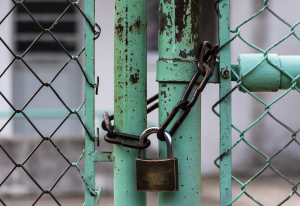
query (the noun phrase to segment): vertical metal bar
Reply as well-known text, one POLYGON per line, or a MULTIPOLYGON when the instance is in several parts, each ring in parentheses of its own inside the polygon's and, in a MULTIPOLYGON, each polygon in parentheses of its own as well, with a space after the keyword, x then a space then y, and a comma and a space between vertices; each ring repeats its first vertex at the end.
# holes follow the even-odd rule
MULTIPOLYGON (((178 70, 184 72, 192 70, 196 71, 197 67, 198 53, 201 41, 201 1, 195 0, 160 0, 159 11, 159 60, 157 63, 157 80, 159 83, 159 121, 161 125, 175 105, 179 102, 189 82, 178 79, 180 75, 171 72, 178 70), (168 77, 167 82, 164 77, 168 77)), ((159 192, 159 205, 162 206, 170 205, 174 206, 191 205, 200 205, 201 173, 201 123, 200 119, 201 115, 201 102, 200 97, 197 102, 183 123, 177 131, 172 137, 174 146, 174 155, 178 160, 178 172, 179 192, 159 192)), ((166 142, 159 142, 159 157, 166 157, 166 142)), ((176 116, 170 125, 172 125, 182 112, 176 116)))
MULTIPOLYGON (((224 153, 227 149, 231 147, 231 94, 220 104, 220 154, 224 153)), ((231 185, 231 151, 227 155, 223 156, 220 160, 220 206, 224 206, 231 201, 232 196, 231 185)), ((219 2, 219 37, 220 45, 224 44, 230 40, 230 0, 223 0, 219 2)), ((231 65, 231 54, 230 43, 219 52, 220 58, 220 75, 223 69, 228 69, 230 75, 231 65)), ((220 98, 226 95, 231 89, 231 76, 226 77, 220 76, 220 98)))
MULTIPOLYGON (((94 81, 95 78, 94 61, 95 48, 93 39, 94 35, 89 25, 86 21, 85 24, 85 72, 89 80, 94 81)), ((96 124, 94 123, 95 97, 95 90, 85 81, 85 122, 86 126, 93 135, 95 130, 94 126, 96 124)), ((90 155, 85 155, 85 178, 87 183, 91 188, 95 188, 95 164, 93 159, 90 155)), ((95 5, 94 0, 85 0, 85 13, 87 17, 90 21, 93 26, 95 23, 95 5)), ((85 137, 85 148, 86 154, 94 151, 95 145, 94 141, 90 139, 89 135, 86 132, 85 137)), ((95 197, 91 195, 91 194, 87 188, 85 188, 85 206, 95 206, 95 197)))
MULTIPOLYGON (((147 1, 133 0, 115 0, 115 19, 114 48, 114 73, 115 77, 114 84, 114 95, 115 99, 114 108, 115 118, 114 123, 115 127, 115 131, 139 135, 146 129, 147 123, 146 121, 147 117, 146 110, 147 92, 146 88, 147 80, 147 28, 147 1)), ((138 156, 138 150, 115 145, 114 150, 115 157, 114 164, 114 202, 115 206, 146 206, 146 192, 137 192, 136 187, 135 160, 138 156)))

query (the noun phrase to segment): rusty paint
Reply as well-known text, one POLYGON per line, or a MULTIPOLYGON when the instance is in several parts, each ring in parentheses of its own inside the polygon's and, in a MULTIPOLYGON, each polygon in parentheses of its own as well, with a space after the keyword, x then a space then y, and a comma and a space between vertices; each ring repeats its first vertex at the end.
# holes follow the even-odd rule
POLYGON ((166 91, 161 91, 161 96, 163 96, 163 98, 167 98, 166 91))
POLYGON ((197 55, 197 53, 196 49, 198 49, 194 47, 194 49, 190 50, 187 54, 186 52, 181 50, 179 54, 179 56, 185 59, 190 56, 195 56, 196 53, 197 55))
POLYGON ((163 9, 163 4, 161 3, 159 7, 159 33, 162 35, 164 31, 168 28, 169 28, 173 27, 171 26, 172 22, 172 18, 169 12, 168 15, 164 13, 162 7, 163 9))
POLYGON ((141 22, 139 17, 134 24, 134 27, 138 30, 140 30, 141 26, 141 22))
POLYGON ((181 42, 182 38, 184 35, 184 29, 186 28, 187 24, 187 12, 189 1, 190 0, 175 0, 175 25, 177 29, 176 36, 175 34, 176 40, 177 42, 181 42))
POLYGON ((139 71, 141 70, 136 70, 138 71, 134 74, 129 76, 131 77, 130 78, 129 81, 133 84, 134 84, 138 83, 139 79, 139 71))
POLYGON ((123 32, 124 28, 122 25, 123 24, 118 24, 115 28, 116 35, 121 39, 122 39, 123 32))

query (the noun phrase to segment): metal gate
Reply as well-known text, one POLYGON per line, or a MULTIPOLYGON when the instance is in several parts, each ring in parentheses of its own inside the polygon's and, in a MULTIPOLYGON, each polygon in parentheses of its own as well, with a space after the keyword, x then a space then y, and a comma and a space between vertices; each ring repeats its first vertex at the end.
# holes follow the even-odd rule
MULTIPOLYGON (((159 0, 159 58, 157 62, 157 80, 159 84, 159 95, 147 101, 146 85, 147 59, 147 2, 135 0, 115 1, 114 70, 115 74, 114 89, 115 102, 114 107, 114 117, 104 113, 105 120, 102 124, 103 129, 108 131, 105 140, 115 144, 113 152, 101 152, 95 150, 95 144, 99 144, 99 129, 95 130, 95 96, 98 92, 99 78, 95 78, 95 40, 100 36, 101 30, 99 25, 95 23, 95 0, 85 0, 85 2, 65 0, 63 13, 49 27, 45 27, 36 19, 28 0, 18 1, 12 0, 13 6, 1 21, 0 26, 17 8, 22 8, 38 28, 39 34, 23 53, 19 54, 0 36, 0 40, 12 56, 12 62, 0 73, 0 78, 10 69, 14 62, 20 61, 39 82, 40 86, 23 107, 18 108, 0 91, 0 95, 11 109, 11 115, 1 128, 0 133, 17 115, 22 115, 34 129, 40 138, 40 142, 22 162, 16 162, 7 149, 0 143, 1 149, 15 166, 0 184, 0 188, 16 169, 22 169, 40 190, 40 195, 32 205, 36 205, 42 196, 50 195, 58 205, 62 205, 51 192, 70 168, 75 167, 85 185, 85 205, 92 206, 99 202, 101 187, 95 190, 95 162, 114 162, 114 205, 146 205, 146 193, 136 191, 135 158, 139 156, 139 148, 150 146, 137 141, 142 132, 147 128, 147 113, 159 107, 159 124, 173 136, 175 157, 179 160, 178 170, 179 192, 159 192, 159 205, 201 205, 201 172, 200 168, 201 156, 201 97, 193 97, 201 94, 206 82, 220 84, 220 100, 212 106, 212 110, 220 119, 220 156, 215 160, 215 164, 220 170, 220 206, 231 205, 243 195, 247 196, 258 205, 264 205, 246 190, 248 185, 268 168, 291 185, 292 193, 277 205, 283 205, 294 195, 300 195, 297 191, 298 183, 292 182, 272 165, 271 161, 293 143, 300 144, 296 137, 300 129, 294 130, 275 117, 270 111, 271 107, 291 91, 296 89, 299 93, 300 61, 299 56, 280 56, 269 53, 272 49, 293 36, 300 41, 295 29, 300 23, 289 24, 271 9, 268 0, 263 0, 263 7, 251 17, 243 21, 233 30, 230 26, 230 0, 216 0, 215 7, 219 29, 219 46, 213 46, 207 43, 202 44, 201 31, 201 2, 192 0, 159 0), (64 107, 67 113, 63 120, 50 135, 43 134, 28 116, 25 109, 43 88, 49 88, 64 107), (26 163, 41 145, 48 141, 69 165, 49 189, 43 188, 25 167, 26 163), (44 35, 49 35, 55 43, 67 56, 66 62, 49 82, 42 79, 26 60, 26 56, 44 35), (242 27, 263 12, 268 12, 290 28, 290 32, 280 40, 264 50, 246 40, 242 35, 242 27), (245 135, 255 125, 267 114, 291 133, 292 138, 277 152, 270 157, 265 154, 248 141, 245 135), (70 116, 75 116, 85 131, 85 149, 77 162, 71 162, 52 138, 70 116), (52 86, 56 79, 71 61, 76 62, 76 68, 81 72, 85 82, 85 98, 77 108, 71 108, 57 90, 52 86), (54 32, 60 21, 71 9, 75 9, 85 21, 85 45, 78 54, 70 52, 68 46, 60 40, 54 32), (238 90, 248 94, 265 106, 265 112, 245 129, 241 129, 232 124, 231 111, 231 94, 238 90), (242 141, 266 160, 265 166, 245 183, 232 175, 232 151, 242 141), (240 54, 237 64, 231 64, 231 43, 238 37, 246 44, 256 50, 257 54, 240 54), (274 92, 280 89, 287 90, 270 103, 266 103, 253 92, 274 92), (232 198, 232 180, 241 185, 241 192, 232 198), (232 144, 232 128, 239 133, 240 139, 232 144), (83 157, 85 162, 85 176, 78 165, 83 157), (147 104, 151 104, 157 97, 160 101, 147 109, 147 104), (85 105, 84 121, 80 112, 85 105), (209 80, 206 73, 214 70, 209 80), (188 86, 196 72, 193 85, 188 86), (80 56, 84 56, 85 62, 81 61, 80 56), (109 122, 114 118, 114 126, 109 122), (79 7, 84 4, 84 11, 79 7), (203 73, 203 68, 210 69, 203 73), (232 88, 232 81, 237 83, 232 88), (219 105, 219 111, 215 110, 219 105), (215 62, 216 57, 219 61, 215 62)), ((165 144, 162 140, 159 144, 159 157, 166 157, 165 144)), ((0 197, 0 202, 5 205, 5 201, 0 197)), ((158 131, 158 137, 162 134, 158 131)))

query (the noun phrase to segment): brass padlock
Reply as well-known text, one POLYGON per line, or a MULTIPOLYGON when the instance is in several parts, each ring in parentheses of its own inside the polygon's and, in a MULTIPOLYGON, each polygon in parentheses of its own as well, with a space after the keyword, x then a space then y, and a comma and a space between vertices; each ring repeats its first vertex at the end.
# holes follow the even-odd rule
MULTIPOLYGON (((167 158, 150 158, 152 159, 145 158, 145 150, 139 150, 139 158, 135 158, 136 168, 136 177, 137 191, 165 192, 173 192, 178 191, 178 162, 177 158, 174 158, 173 146, 172 141, 170 134, 165 131, 164 134, 166 140, 167 146, 167 158)), ((144 131, 140 137, 139 142, 144 143, 149 135, 153 133, 157 133, 160 127, 151 127, 144 131)))

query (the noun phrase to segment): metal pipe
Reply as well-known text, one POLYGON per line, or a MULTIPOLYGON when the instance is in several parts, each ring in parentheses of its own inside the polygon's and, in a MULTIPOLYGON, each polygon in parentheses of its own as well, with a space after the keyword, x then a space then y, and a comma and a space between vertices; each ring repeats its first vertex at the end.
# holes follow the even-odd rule
MULTIPOLYGON (((231 129, 231 95, 228 95, 225 100, 220 103, 220 155, 226 152, 228 148, 230 148, 232 144, 231 129)), ((231 152, 230 151, 220 159, 220 206, 224 206, 228 204, 231 200, 232 196, 231 174, 232 168, 231 152)), ((231 89, 231 51, 230 44, 228 44, 219 52, 220 58, 219 70, 220 87, 219 94, 220 98, 224 97, 231 89), (222 75, 222 71, 228 70, 228 75, 222 75)), ((219 20, 219 44, 223 45, 230 40, 230 0, 219 1, 219 12, 218 16, 219 20)))
MULTIPOLYGON (((162 78, 166 75, 165 71, 175 69, 182 68, 181 72, 183 72, 197 69, 197 57, 201 41, 201 1, 189 0, 160 0, 159 11, 159 60, 157 63, 157 77, 163 77, 156 79, 159 83, 159 122, 161 125, 175 105, 179 102, 187 86, 190 79, 186 80, 182 79, 178 80, 176 75, 169 76, 167 81, 162 78)), ((175 192, 159 192, 159 205, 162 206, 170 205, 174 206, 191 205, 200 205, 201 171, 200 167, 201 163, 201 142, 200 138, 201 132, 201 124, 200 119, 201 113, 201 102, 200 97, 186 119, 172 137, 174 148, 174 157, 178 159, 178 173, 179 191, 175 192)), ((167 157, 166 142, 159 142, 159 157, 167 157)), ((167 132, 176 120, 183 112, 179 112, 167 129, 167 132)))
MULTIPOLYGON (((293 82, 292 78, 296 78, 300 73, 300 56, 279 56, 276 54, 268 54, 268 58, 258 65, 265 57, 261 54, 240 54, 238 60, 237 70, 239 76, 243 76, 242 81, 242 85, 246 87, 249 91, 262 92, 268 92, 270 91, 275 92, 280 89, 284 90, 288 89, 292 86, 293 82)), ((300 79, 296 79, 296 86, 300 87, 300 79)))
MULTIPOLYGON (((85 24, 85 73, 89 80, 95 80, 94 56, 95 55, 94 34, 91 28, 87 21, 85 24)), ((92 131, 92 134, 94 134, 95 128, 95 122, 94 118, 95 112, 95 90, 85 81, 85 124, 89 131, 92 131)), ((86 182, 91 188, 95 189, 95 163, 93 159, 89 155, 85 155, 85 176, 86 182)), ((90 21, 93 26, 95 23, 95 4, 93 0, 85 0, 85 12, 87 17, 90 21)), ((95 143, 91 139, 87 133, 85 133, 85 150, 86 154, 95 151, 95 143)), ((85 190, 85 205, 94 206, 95 204, 95 198, 90 192, 87 187, 85 190)))
MULTIPOLYGON (((114 123, 116 132, 120 132, 139 135, 146 129, 147 92, 146 88, 147 62, 147 1, 131 0, 115 0, 115 11, 114 56, 114 73, 115 77, 114 86, 114 95, 115 101, 114 106, 115 118, 114 123)), ((119 145, 114 145, 114 206, 146 206, 146 192, 137 192, 136 187, 135 160, 139 155, 139 151, 135 149, 126 148, 119 145)))

